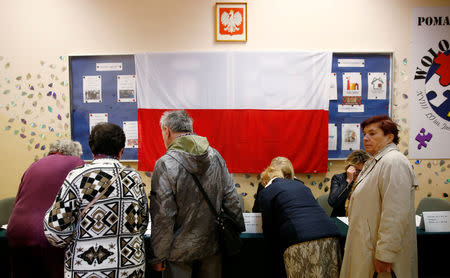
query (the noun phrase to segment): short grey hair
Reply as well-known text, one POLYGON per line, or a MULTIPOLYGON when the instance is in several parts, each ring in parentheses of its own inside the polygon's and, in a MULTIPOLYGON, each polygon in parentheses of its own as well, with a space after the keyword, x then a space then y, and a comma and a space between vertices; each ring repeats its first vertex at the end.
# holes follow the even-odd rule
POLYGON ((48 154, 55 153, 59 153, 63 155, 80 157, 83 153, 81 144, 77 141, 73 141, 69 139, 62 139, 54 142, 50 144, 49 150, 48 154))
POLYGON ((185 110, 175 110, 171 111, 167 111, 162 114, 160 121, 160 126, 163 131, 164 127, 168 127, 171 131, 176 132, 193 132, 193 120, 188 114, 185 110))

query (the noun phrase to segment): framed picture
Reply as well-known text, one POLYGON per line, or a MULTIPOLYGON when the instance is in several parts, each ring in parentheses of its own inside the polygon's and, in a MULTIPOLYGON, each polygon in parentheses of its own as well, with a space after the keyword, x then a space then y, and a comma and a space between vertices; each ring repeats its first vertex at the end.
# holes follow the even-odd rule
POLYGON ((216 3, 215 12, 215 19, 216 41, 247 42, 247 3, 222 3, 216 3))

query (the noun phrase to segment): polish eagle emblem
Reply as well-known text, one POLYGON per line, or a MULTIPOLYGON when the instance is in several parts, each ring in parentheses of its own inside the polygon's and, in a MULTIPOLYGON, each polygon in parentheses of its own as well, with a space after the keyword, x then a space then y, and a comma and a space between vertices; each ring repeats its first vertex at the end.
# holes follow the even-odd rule
POLYGON ((221 14, 221 23, 225 26, 224 30, 232 34, 240 30, 239 26, 242 24, 243 19, 242 15, 239 11, 229 10, 227 13, 226 11, 221 14))

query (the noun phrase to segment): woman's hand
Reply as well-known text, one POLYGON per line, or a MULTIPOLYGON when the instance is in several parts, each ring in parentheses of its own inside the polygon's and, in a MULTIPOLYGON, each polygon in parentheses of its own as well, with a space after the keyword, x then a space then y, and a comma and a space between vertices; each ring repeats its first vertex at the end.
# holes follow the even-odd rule
POLYGON ((390 273, 391 271, 391 263, 387 263, 387 262, 380 261, 376 259, 375 262, 375 268, 377 273, 381 273, 385 272, 390 273))
POLYGON ((347 174, 346 172, 347 178, 346 180, 349 185, 351 182, 356 180, 357 176, 357 172, 355 167, 353 166, 349 166, 347 169, 347 174))

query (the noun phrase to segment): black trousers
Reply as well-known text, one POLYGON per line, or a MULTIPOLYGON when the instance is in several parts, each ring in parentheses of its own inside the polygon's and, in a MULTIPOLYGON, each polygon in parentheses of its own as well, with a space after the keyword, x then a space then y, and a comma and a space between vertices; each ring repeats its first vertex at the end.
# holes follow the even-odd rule
POLYGON ((16 247, 10 246, 10 256, 11 278, 22 278, 39 277, 60 278, 64 278, 64 249, 62 248, 50 247, 44 248, 36 246, 24 247, 16 247))

